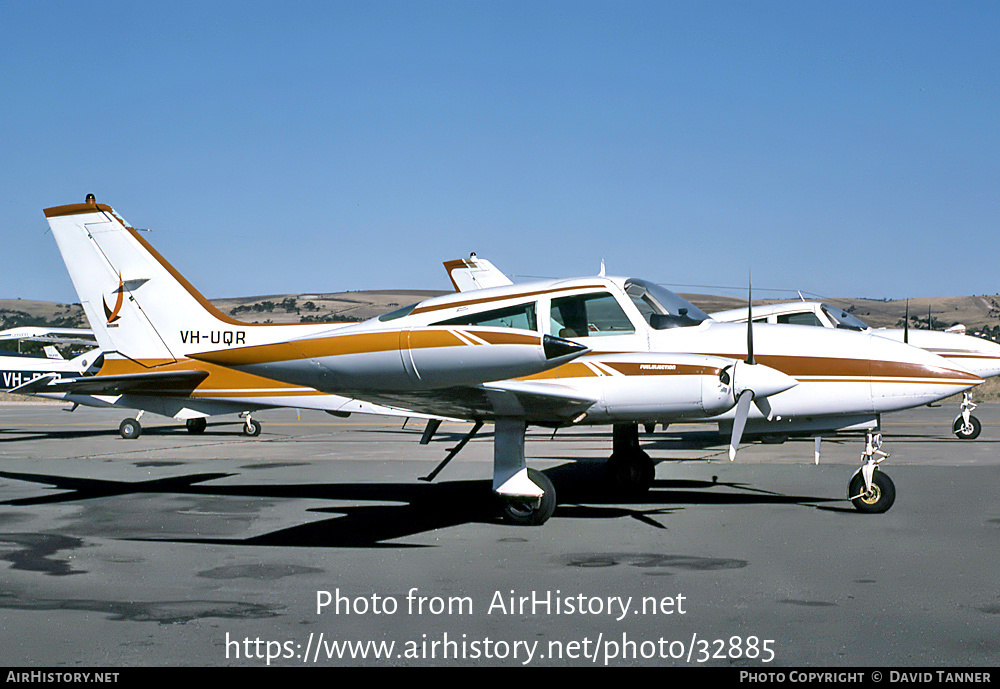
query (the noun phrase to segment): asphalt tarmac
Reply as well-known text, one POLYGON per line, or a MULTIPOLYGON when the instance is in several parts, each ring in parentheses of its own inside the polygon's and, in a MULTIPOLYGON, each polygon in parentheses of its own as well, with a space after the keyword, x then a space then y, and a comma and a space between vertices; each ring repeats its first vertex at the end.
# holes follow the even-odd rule
POLYGON ((886 515, 861 515, 846 500, 847 482, 859 464, 862 437, 823 442, 821 464, 814 465, 812 439, 745 445, 731 465, 725 443, 705 426, 675 426, 641 440, 657 464, 655 487, 642 500, 620 502, 604 491, 603 461, 610 452, 610 429, 529 430, 528 465, 544 470, 556 485, 560 507, 543 527, 514 527, 500 522, 490 495, 492 439, 488 426, 432 483, 420 482, 470 426, 446 423, 430 445, 419 446, 422 423, 383 417, 339 418, 287 409, 261 412, 262 436, 245 438, 235 417, 212 422, 202 435, 191 435, 175 422, 146 415, 142 437, 124 441, 117 433, 121 412, 81 409, 67 415, 58 405, 12 404, 0 408, 0 607, 4 631, 0 665, 49 667, 406 665, 786 667, 995 666, 1000 658, 1000 497, 1000 405, 979 405, 983 434, 975 441, 957 440, 950 430, 956 407, 924 408, 884 417, 886 471, 896 483, 897 501, 886 515))

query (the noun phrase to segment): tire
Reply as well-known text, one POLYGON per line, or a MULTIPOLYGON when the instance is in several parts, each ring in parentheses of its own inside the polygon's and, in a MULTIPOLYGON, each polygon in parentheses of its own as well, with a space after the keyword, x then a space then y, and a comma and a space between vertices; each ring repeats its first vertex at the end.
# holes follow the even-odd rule
POLYGON ((255 437, 260 435, 262 428, 261 423, 252 419, 249 421, 249 425, 245 424, 244 425, 242 433, 247 436, 251 437, 255 437))
POLYGON ((953 432, 959 439, 970 440, 977 438, 980 434, 982 429, 981 422, 974 416, 970 416, 971 431, 967 432, 963 430, 964 424, 960 415, 955 421, 953 425, 953 432))
POLYGON ((207 420, 203 417, 187 419, 186 422, 187 431, 193 434, 201 434, 206 430, 207 424, 207 420))
POLYGON ((506 499, 503 510, 505 520, 516 525, 529 526, 538 526, 544 524, 554 513, 556 506, 556 496, 554 487, 550 480, 541 472, 530 468, 527 470, 529 479, 545 493, 537 504, 532 501, 516 499, 506 499))
POLYGON ((764 444, 784 444, 789 438, 788 434, 780 433, 767 433, 759 436, 760 441, 764 444))
POLYGON ((861 471, 857 472, 850 481, 848 491, 848 497, 852 498, 852 503, 858 511, 866 513, 883 513, 889 510, 895 501, 896 493, 893 482, 883 471, 875 470, 872 479, 872 493, 862 495, 865 491, 865 482, 861 471))
POLYGON ((135 418, 127 418, 120 423, 119 432, 123 439, 133 439, 138 438, 141 434, 141 425, 135 418))
POLYGON ((620 495, 628 497, 638 497, 646 494, 652 486, 655 479, 655 466, 648 454, 640 449, 629 453, 613 453, 607 463, 608 479, 616 492, 620 495))

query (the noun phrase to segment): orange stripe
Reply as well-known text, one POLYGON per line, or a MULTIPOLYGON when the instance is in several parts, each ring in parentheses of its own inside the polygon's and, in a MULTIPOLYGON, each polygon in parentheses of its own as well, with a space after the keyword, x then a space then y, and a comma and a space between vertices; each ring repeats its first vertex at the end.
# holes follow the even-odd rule
POLYGON ((556 289, 546 289, 529 292, 489 297, 459 301, 454 301, 442 304, 423 306, 419 306, 410 313, 415 314, 479 304, 483 304, 514 299, 519 299, 539 295, 556 293, 581 289, 607 289, 606 285, 600 284, 592 284, 588 285, 581 285, 556 289))

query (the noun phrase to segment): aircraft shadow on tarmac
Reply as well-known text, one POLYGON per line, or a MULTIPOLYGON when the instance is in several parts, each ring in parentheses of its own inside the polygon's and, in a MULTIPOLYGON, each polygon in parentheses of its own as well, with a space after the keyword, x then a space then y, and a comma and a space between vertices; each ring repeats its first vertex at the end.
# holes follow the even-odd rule
MULTIPOLYGON (((308 512, 336 515, 330 518, 289 527, 246 538, 157 538, 152 540, 185 543, 322 548, 345 547, 426 547, 418 544, 400 544, 387 541, 469 523, 499 523, 499 510, 487 480, 446 481, 438 483, 372 483, 203 485, 209 481, 239 475, 232 473, 203 473, 133 482, 0 471, 1 478, 51 486, 63 492, 41 496, 6 500, 0 506, 23 507, 48 504, 69 503, 133 494, 177 494, 248 498, 337 500, 382 503, 316 508, 308 512)), ((835 499, 782 494, 739 483, 691 480, 657 480, 651 492, 634 501, 607 494, 603 462, 574 462, 544 470, 556 487, 560 500, 553 519, 608 519, 631 518, 651 528, 666 529, 657 518, 690 505, 796 505, 812 508, 835 499)))

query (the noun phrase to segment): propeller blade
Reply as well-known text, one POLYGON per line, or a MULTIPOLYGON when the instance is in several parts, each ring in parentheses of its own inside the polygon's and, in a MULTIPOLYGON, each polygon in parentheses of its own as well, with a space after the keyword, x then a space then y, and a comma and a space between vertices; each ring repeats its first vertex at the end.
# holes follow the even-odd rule
POLYGON ((736 405, 736 409, 731 440, 729 450, 729 457, 730 461, 735 460, 737 449, 741 439, 746 423, 749 412, 750 406, 754 396, 752 391, 748 390, 744 390, 740 395, 736 405))
POLYGON ((904 326, 904 343, 908 343, 909 318, 908 299, 906 301, 905 317, 904 326))
POLYGON ((773 411, 767 397, 758 397, 755 395, 753 402, 769 422, 773 419, 773 411))

